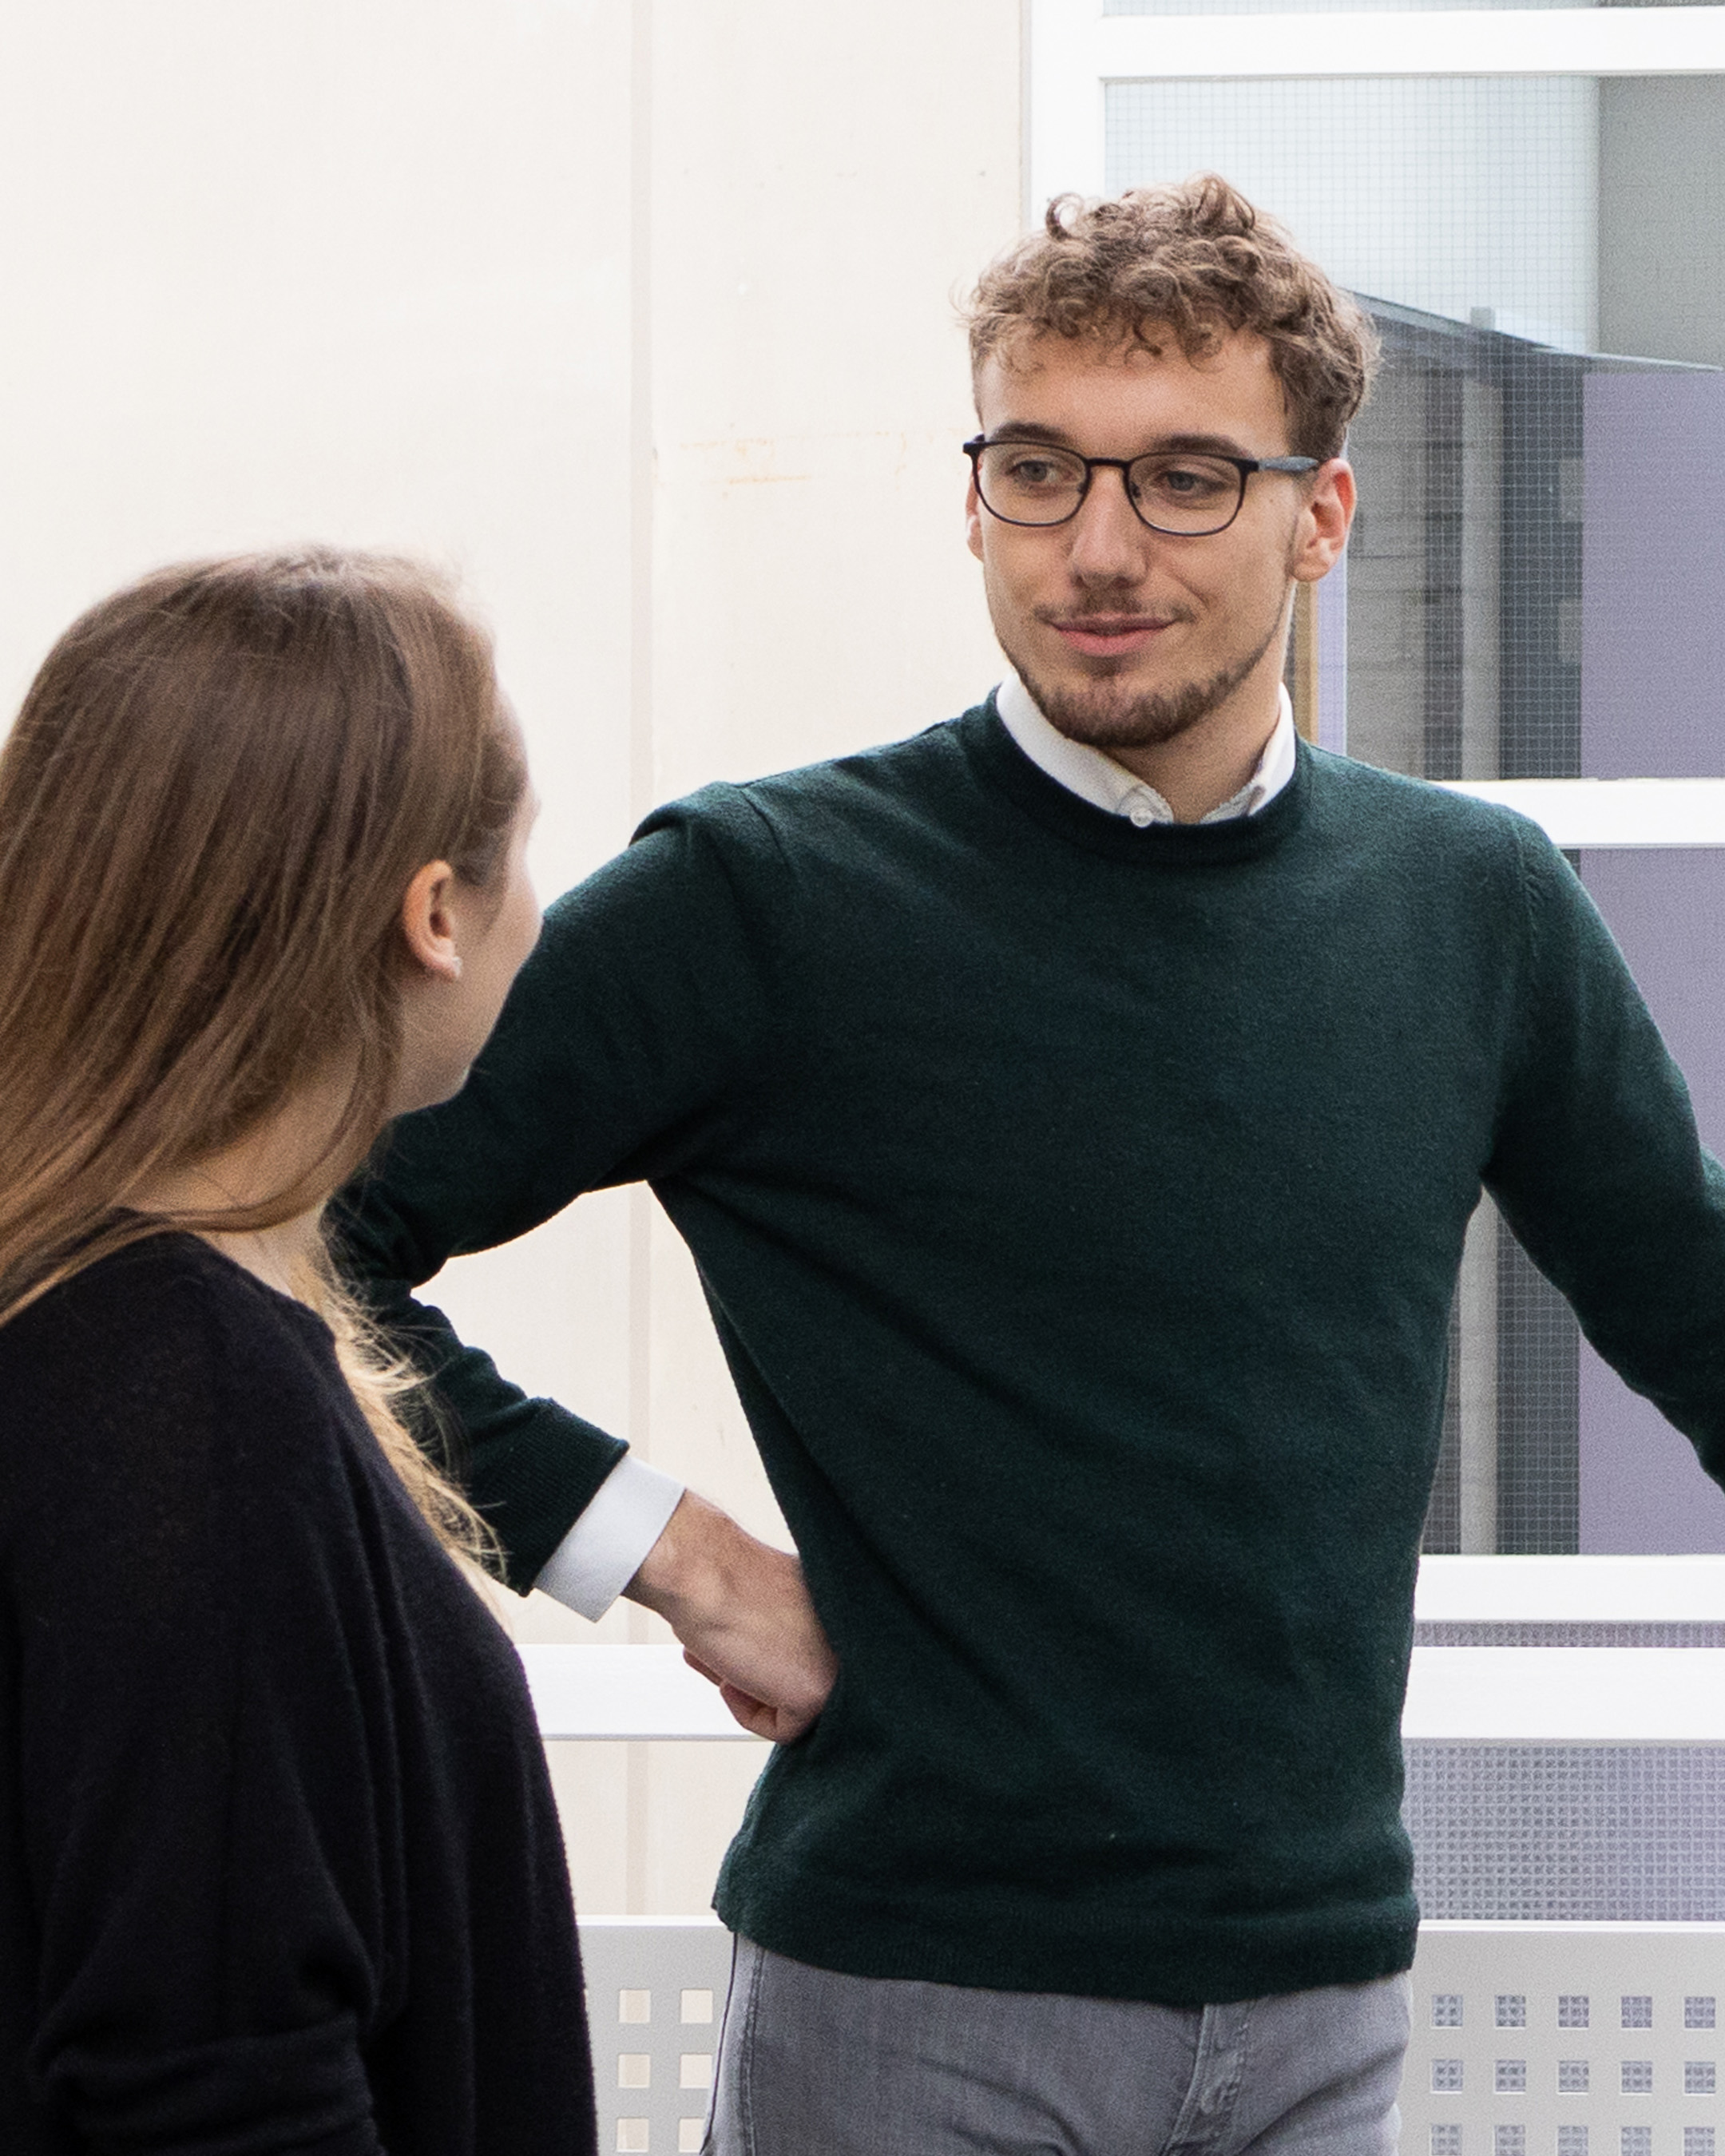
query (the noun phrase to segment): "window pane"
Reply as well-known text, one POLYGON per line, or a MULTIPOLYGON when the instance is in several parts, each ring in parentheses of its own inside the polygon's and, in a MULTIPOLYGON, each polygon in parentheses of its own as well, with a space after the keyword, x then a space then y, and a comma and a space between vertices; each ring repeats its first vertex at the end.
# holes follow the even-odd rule
MULTIPOLYGON (((1314 592, 1290 668, 1301 726, 1326 747, 1430 779, 1725 775, 1717 685, 1725 678, 1725 550, 1717 542, 1725 466, 1725 78, 1458 78, 1111 82, 1106 90, 1107 180, 1113 188, 1218 170, 1281 221, 1373 314, 1385 352, 1380 382, 1349 437, 1362 508, 1344 563, 1314 592)), ((1701 1486, 1681 1443, 1584 1350, 1572 1315, 1491 1212, 1471 1230, 1451 1332, 1451 1378, 1426 1548, 1525 1553, 1725 1548, 1725 1501, 1701 1486), (1656 1466, 1625 1510, 1618 1469, 1642 1443, 1656 1466)), ((1725 1004, 1725 855, 1686 875, 1666 856, 1595 854, 1577 862, 1666 1029, 1693 1088, 1725 1063, 1725 1029, 1691 1022, 1725 1004), (1712 942, 1678 928, 1698 907, 1712 942)), ((1725 1101, 1701 1116, 1710 1143, 1725 1142, 1725 1101)), ((1159 0, 1113 0, 1111 13, 1165 13, 1159 0)))

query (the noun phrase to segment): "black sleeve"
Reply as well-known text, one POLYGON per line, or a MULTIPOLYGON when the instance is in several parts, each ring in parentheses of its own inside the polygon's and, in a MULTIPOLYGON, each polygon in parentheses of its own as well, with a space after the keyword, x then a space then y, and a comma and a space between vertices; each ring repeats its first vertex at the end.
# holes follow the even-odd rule
POLYGON ((519 977, 496 1030, 461 1093, 448 1104, 402 1120, 339 1205, 334 1219, 347 1265, 387 1334, 432 1380, 465 1483, 502 1541, 511 1584, 525 1592, 623 1453, 622 1443, 555 1402, 527 1397, 412 1292, 454 1255, 495 1247, 545 1222, 582 1192, 676 1173, 720 1142, 763 1064, 773 1006, 761 921, 769 912, 778 858, 758 814, 735 788, 712 788, 690 804, 658 812, 626 852, 549 908, 541 942, 519 977))
POLYGON ((1709 1475, 1725 1483, 1725 1168, 1701 1145, 1687 1089, 1604 921, 1566 860, 1532 825, 1519 826, 1527 913, 1522 1031, 1486 1181, 1518 1240, 1574 1306, 1587 1337, 1606 1361, 1693 1442, 1709 1475))
POLYGON ((8 1576, 17 1619, 18 1833, 38 1935, 38 1985, 28 2076, 35 2097, 69 2119, 90 2148, 163 2156, 376 2156, 380 2146, 361 2047, 389 2010, 385 1929, 393 1816, 377 1629, 364 1614, 365 1553, 349 1528, 324 1408, 301 1378, 259 1353, 244 1397, 224 1375, 232 1349, 171 1296, 137 1337, 93 1332, 86 1353, 61 1356, 33 1401, 26 1471, 13 1480, 8 1576))

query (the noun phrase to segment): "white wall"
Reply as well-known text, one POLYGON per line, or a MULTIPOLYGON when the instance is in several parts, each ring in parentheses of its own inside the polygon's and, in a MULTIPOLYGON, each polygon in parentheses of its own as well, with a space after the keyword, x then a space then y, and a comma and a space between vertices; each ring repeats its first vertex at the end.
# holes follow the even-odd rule
MULTIPOLYGON (((490 619, 546 801, 534 868, 547 896, 614 851, 653 799, 904 734, 962 708, 999 673, 960 523, 968 398, 952 298, 1018 227, 1019 0, 886 0, 847 11, 774 0, 13 0, 0 16, 0 691, 9 711, 52 637, 90 600, 145 567, 174 557, 311 536, 426 551, 458 563, 490 619)), ((648 1198, 624 1192, 593 1199, 511 1250, 450 1267, 438 1293, 516 1376, 581 1406, 766 1530, 775 1520, 684 1255, 648 1198)), ((698 1908, 759 1757, 747 1747, 556 1748, 579 1898, 593 1911, 698 1908)), ((526 1632, 591 1638, 592 1629, 538 1601, 513 1613, 526 1632)), ((648 1620, 619 1611, 602 1635, 648 1636, 648 1620)))
POLYGON ((0 16, 0 269, 8 331, 0 348, 1 685, 9 709, 45 644, 78 607, 146 565, 187 553, 316 536, 430 551, 458 562, 497 624, 508 680, 528 722, 548 802, 538 864, 553 883, 603 855, 625 814, 626 762, 614 716, 627 698, 626 578, 608 532, 624 485, 629 386, 627 232, 593 210, 612 194, 627 150, 628 109, 591 90, 627 66, 627 15, 615 6, 502 0, 305 0, 290 10, 234 0, 15 0, 0 16), (570 483, 577 467, 598 473, 602 515, 583 515, 570 483))

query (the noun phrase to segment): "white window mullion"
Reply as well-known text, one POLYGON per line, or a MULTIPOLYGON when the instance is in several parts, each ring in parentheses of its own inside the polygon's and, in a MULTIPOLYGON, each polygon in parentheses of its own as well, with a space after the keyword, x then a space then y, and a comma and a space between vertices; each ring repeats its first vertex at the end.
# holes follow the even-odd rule
POLYGON ((1036 226, 1050 197, 1069 190, 1095 196, 1105 190, 1106 148, 1101 34, 1117 19, 1102 18, 1096 0, 1031 0, 1028 19, 1029 114, 1024 175, 1026 227, 1036 226))
POLYGON ((1337 9, 1300 13, 1101 17, 1091 9, 1093 65, 1110 80, 1240 77, 1486 75, 1663 75, 1717 72, 1725 66, 1725 7, 1360 11, 1337 9))
POLYGON ((1542 826, 1555 844, 1563 848, 1725 848, 1725 778, 1632 778, 1619 779, 1559 778, 1445 782, 1446 789, 1512 807, 1542 826))

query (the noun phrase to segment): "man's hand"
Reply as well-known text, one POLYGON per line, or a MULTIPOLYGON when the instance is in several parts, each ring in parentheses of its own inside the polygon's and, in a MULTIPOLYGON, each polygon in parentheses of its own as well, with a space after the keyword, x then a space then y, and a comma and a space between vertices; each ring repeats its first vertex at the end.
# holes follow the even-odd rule
POLYGON ((798 1559, 757 1540, 721 1511, 692 1492, 685 1492, 655 1545, 624 1592, 629 1599, 664 1616, 682 1644, 688 1663, 717 1686, 731 1712, 743 1727, 776 1743, 791 1743, 809 1728, 831 1692, 838 1666, 807 1591, 798 1559))

